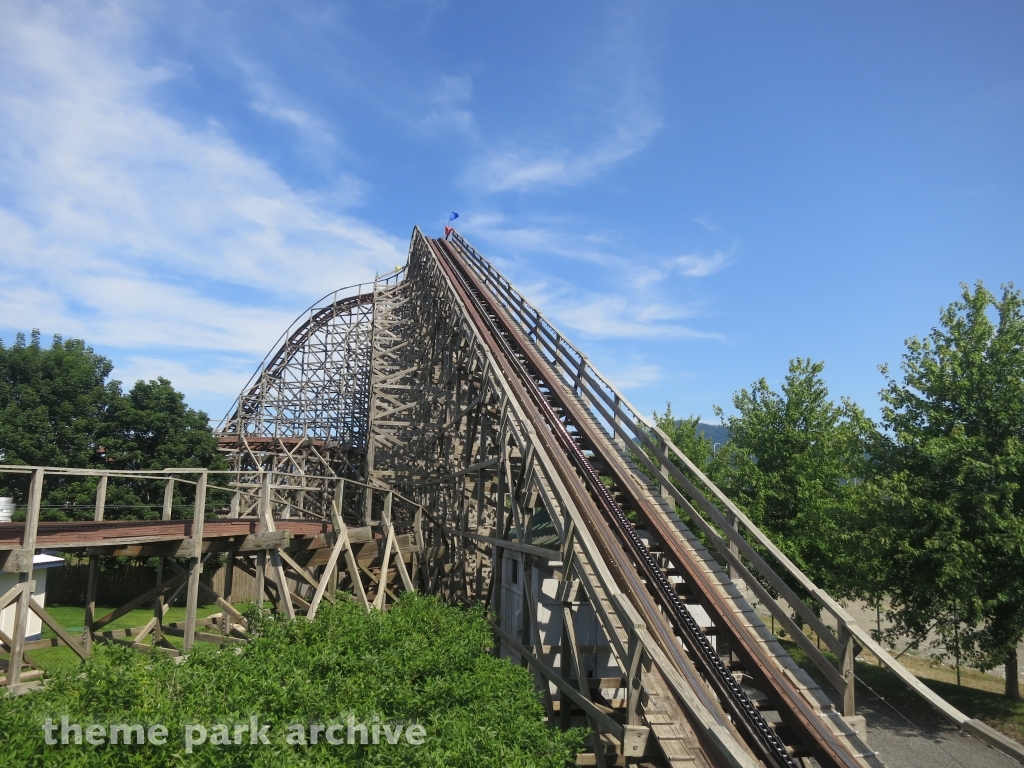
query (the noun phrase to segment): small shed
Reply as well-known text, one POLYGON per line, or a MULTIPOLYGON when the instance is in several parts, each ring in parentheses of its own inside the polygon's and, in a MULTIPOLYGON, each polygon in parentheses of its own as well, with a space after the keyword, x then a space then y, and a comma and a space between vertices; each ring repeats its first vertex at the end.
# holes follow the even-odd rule
MULTIPOLYGON (((36 583, 36 588, 33 594, 34 599, 44 608, 46 604, 46 590, 47 574, 49 569, 62 566, 65 562, 62 558, 46 554, 36 554, 33 559, 33 578, 36 583)), ((13 638, 17 601, 0 611, 0 629, 9 637, 13 638)), ((42 630, 42 621, 34 612, 30 612, 26 632, 26 641, 40 639, 42 630)), ((17 584, 19 573, 0 573, 0 596, 17 584)))

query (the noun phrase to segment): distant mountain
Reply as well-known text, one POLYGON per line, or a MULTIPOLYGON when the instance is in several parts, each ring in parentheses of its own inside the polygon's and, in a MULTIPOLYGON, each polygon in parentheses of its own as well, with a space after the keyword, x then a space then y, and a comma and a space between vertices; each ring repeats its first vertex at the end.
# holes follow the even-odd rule
POLYGON ((702 423, 698 423, 696 429, 698 435, 702 434, 714 443, 725 443, 729 441, 731 436, 727 427, 721 424, 715 425, 702 423))

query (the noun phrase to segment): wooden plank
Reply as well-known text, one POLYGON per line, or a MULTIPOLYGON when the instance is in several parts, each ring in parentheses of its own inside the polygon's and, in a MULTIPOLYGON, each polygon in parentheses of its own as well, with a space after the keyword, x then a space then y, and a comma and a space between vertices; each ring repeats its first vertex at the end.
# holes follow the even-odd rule
POLYGON ((189 566, 187 596, 186 601, 186 628, 184 638, 184 652, 188 654, 194 642, 199 594, 200 579, 203 567, 199 555, 202 546, 205 517, 207 474, 204 472, 199 475, 196 486, 192 525, 192 538, 196 545, 195 555, 189 558, 189 566))
POLYGON ((0 596, 0 612, 12 602, 17 599, 23 587, 21 583, 17 583, 12 587, 2 596, 0 596))
MULTIPOLYGON (((15 542, 12 548, 5 551, 0 551, 0 572, 7 573, 19 573, 24 571, 32 561, 34 552, 20 548, 20 542, 15 542)), ((4 525, 10 525, 8 522, 4 525)))
POLYGON ((30 600, 30 607, 51 630, 70 648, 83 660, 87 658, 88 654, 80 643, 74 640, 60 624, 32 597, 30 600))
POLYGON ((389 526, 385 545, 382 556, 383 557, 380 572, 380 577, 378 581, 378 592, 374 602, 374 608, 381 610, 384 604, 384 599, 385 593, 389 591, 387 588, 387 573, 389 566, 391 551, 394 540, 394 529, 389 526))
MULTIPOLYGON (((16 604, 13 642, 9 643, 10 648, 8 672, 8 685, 15 686, 21 682, 21 669, 24 658, 24 645, 30 607, 30 600, 36 584, 32 577, 32 560, 30 559, 25 569, 19 573, 19 582, 22 587, 16 604)), ((31 552, 35 550, 38 525, 45 473, 43 469, 35 469, 33 473, 29 491, 29 499, 25 525, 22 537, 22 548, 31 552)))
POLYGON ((339 515, 344 487, 344 479, 339 485, 339 492, 334 503, 334 508, 332 516, 335 528, 338 532, 338 537, 331 551, 330 558, 325 566, 321 579, 317 586, 307 614, 307 619, 311 621, 315 618, 315 614, 331 580, 339 557, 343 551, 348 549, 347 529, 342 522, 339 515))
POLYGON ((164 582, 99 619, 94 622, 93 627, 94 632, 104 626, 117 619, 145 603, 185 582, 188 576, 188 572, 184 572, 164 582))
POLYGON ((450 527, 442 528, 446 533, 472 539, 498 547, 532 555, 546 561, 555 562, 561 560, 561 553, 556 549, 539 547, 527 544, 482 535, 468 531, 464 531, 450 527))

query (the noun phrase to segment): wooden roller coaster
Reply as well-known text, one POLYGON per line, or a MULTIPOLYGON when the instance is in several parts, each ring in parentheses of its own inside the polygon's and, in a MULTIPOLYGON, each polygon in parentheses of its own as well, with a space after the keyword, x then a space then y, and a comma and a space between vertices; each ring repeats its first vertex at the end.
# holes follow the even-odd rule
POLYGON ((232 465, 226 474, 177 468, 156 474, 0 466, 0 472, 32 472, 25 523, 0 527, 0 569, 19 573, 19 584, 0 598, 0 609, 16 603, 16 632, 0 636, 9 653, 4 682, 20 690, 40 675, 30 656, 37 646, 64 643, 86 657, 95 642, 121 642, 147 652, 187 653, 194 641, 245 642, 248 627, 230 600, 234 572, 255 578, 257 594, 288 615, 314 616, 321 601, 347 591, 368 609, 386 609, 402 590, 421 590, 454 602, 488 604, 497 641, 495 652, 533 670, 552 726, 586 725, 592 733, 579 765, 760 766, 883 766, 867 742, 855 695, 854 658, 865 648, 960 729, 1023 761, 1024 748, 948 705, 910 674, 830 597, 807 578, 657 427, 645 419, 572 344, 456 231, 441 241, 415 229, 406 266, 369 284, 333 293, 312 307, 283 335, 218 428, 219 443, 232 465), (90 561, 89 605, 94 606, 96 558, 107 554, 160 558, 160 584, 127 605, 98 620, 89 609, 83 634, 73 638, 33 599, 32 556, 43 549, 77 553, 90 561), (96 477, 96 508, 92 523, 40 523, 44 483, 96 477), (164 484, 161 520, 134 522, 105 519, 105 498, 109 482, 164 484), (792 637, 834 691, 834 699, 793 661, 764 622, 769 615, 792 637), (104 632, 113 618, 152 602, 155 616, 144 628, 104 632), (25 643, 28 612, 36 612, 59 637, 25 643), (226 564, 220 593, 200 576, 215 554, 226 564), (168 604, 183 596, 187 619, 181 627, 164 622, 168 604), (221 611, 200 621, 196 610, 201 595, 221 611), (804 633, 807 625, 838 664, 804 633), (190 506, 173 503, 185 484, 190 506))

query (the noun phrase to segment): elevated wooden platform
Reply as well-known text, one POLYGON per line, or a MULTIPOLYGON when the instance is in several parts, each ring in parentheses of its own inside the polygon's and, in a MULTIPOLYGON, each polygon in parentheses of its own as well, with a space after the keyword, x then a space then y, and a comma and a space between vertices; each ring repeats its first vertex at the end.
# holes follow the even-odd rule
MULTIPOLYGON (((412 590, 419 575, 422 535, 396 532, 391 520, 394 492, 334 476, 291 475, 265 471, 246 474, 188 469, 151 472, 86 470, 70 468, 0 466, 0 472, 32 474, 25 522, 0 524, 0 570, 18 574, 18 583, 0 596, 0 611, 15 604, 15 630, 10 637, 0 630, 0 684, 21 692, 42 674, 30 654, 34 649, 62 645, 87 659, 95 643, 116 642, 146 652, 187 653, 196 640, 222 644, 246 641, 249 623, 232 603, 233 574, 243 572, 253 579, 256 605, 269 598, 276 610, 293 619, 300 613, 312 620, 322 600, 334 602, 343 591, 366 608, 386 609, 386 599, 395 600, 399 589, 412 590), (42 551, 72 553, 88 559, 85 626, 81 635, 71 636, 34 597, 33 556, 42 551), (157 585, 101 618, 95 615, 99 556, 157 558, 157 585), (96 477, 94 520, 51 522, 39 520, 46 478, 96 477), (165 482, 162 520, 104 520, 108 482, 165 482), (235 491, 228 516, 206 517, 206 496, 212 488, 235 491), (122 630, 108 630, 109 623, 144 605, 152 605, 153 617, 145 626, 122 630), (211 557, 220 554, 224 567, 224 587, 218 592, 200 578, 211 557), (175 519, 174 490, 177 483, 195 486, 195 500, 184 517, 175 519), (56 638, 25 642, 26 621, 32 611, 55 633, 56 638), (166 622, 167 609, 179 599, 185 603, 186 619, 181 625, 166 622), (197 618, 199 601, 216 604, 221 612, 205 619, 197 618), (344 511, 346 482, 351 484, 350 507, 344 511), (208 483, 226 474, 227 488, 208 483), (361 526, 348 526, 342 518, 365 521, 361 526), (181 638, 177 646, 167 638, 181 638)), ((423 510, 418 508, 414 523, 419 526, 423 510)))

